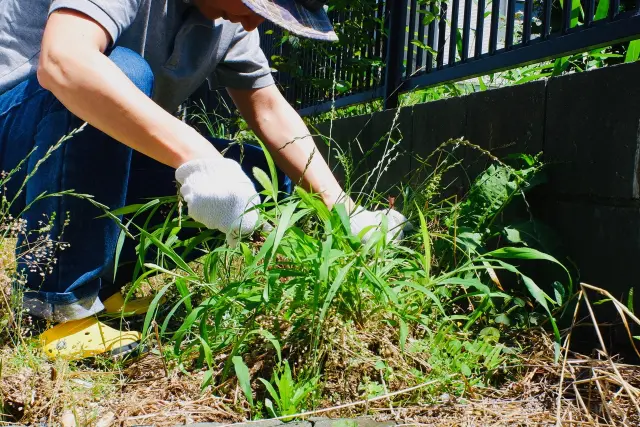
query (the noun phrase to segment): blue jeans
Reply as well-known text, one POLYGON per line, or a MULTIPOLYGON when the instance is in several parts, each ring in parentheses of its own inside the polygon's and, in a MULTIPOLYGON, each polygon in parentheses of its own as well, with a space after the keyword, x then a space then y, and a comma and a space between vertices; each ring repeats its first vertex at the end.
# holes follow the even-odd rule
MULTIPOLYGON (((65 321, 87 317, 103 310, 101 289, 109 289, 112 293, 132 277, 121 273, 121 283, 114 281, 112 273, 119 228, 112 219, 99 218, 103 213, 87 201, 71 196, 44 198, 33 204, 23 216, 28 232, 20 238, 18 246, 19 268, 26 272, 26 285, 22 303, 35 316, 57 321, 65 321), (70 244, 63 250, 43 245, 44 258, 55 258, 56 262, 43 270, 25 265, 24 252, 28 246, 36 245, 40 221, 52 225, 47 234, 70 244)), ((136 203, 144 203, 149 198, 176 195, 176 189, 173 169, 135 152, 96 129, 89 126, 61 146, 40 166, 12 207, 13 214, 20 212, 44 192, 49 194, 67 190, 94 196, 95 200, 113 209, 136 203)), ((10 180, 4 193, 10 201, 22 183, 51 146, 63 136, 81 125, 82 121, 69 112, 51 93, 40 86, 36 78, 32 77, 0 96, 0 171, 9 171, 13 169, 35 149, 23 166, 10 180)), ((144 59, 130 50, 117 47, 108 56, 142 92, 151 97, 153 88, 153 73, 144 59)), ((242 165, 249 177, 253 177, 251 170, 256 166, 268 172, 267 162, 260 148, 245 145, 242 165)), ((120 261, 129 265, 136 255, 130 246, 123 251, 120 261)), ((281 188, 291 191, 291 181, 280 173, 281 188)), ((216 148, 221 149, 229 145, 229 140, 211 140, 216 148)), ((226 156, 238 158, 241 151, 234 146, 226 156)))

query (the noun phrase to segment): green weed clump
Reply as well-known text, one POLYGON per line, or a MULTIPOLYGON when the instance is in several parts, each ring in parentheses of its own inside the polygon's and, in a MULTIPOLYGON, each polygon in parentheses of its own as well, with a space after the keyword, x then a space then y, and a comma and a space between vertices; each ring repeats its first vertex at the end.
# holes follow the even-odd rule
MULTIPOLYGON (((354 404, 395 406, 464 398, 479 388, 497 386, 518 377, 521 355, 532 347, 530 328, 545 325, 554 332, 557 345, 560 338, 554 317, 573 294, 571 277, 558 260, 544 251, 538 231, 543 227, 530 218, 525 193, 543 181, 542 166, 536 156, 516 156, 505 163, 482 151, 492 164, 470 184, 464 197, 448 197, 448 172, 461 164, 449 155, 459 148, 480 150, 464 140, 447 141, 427 159, 419 159, 420 168, 400 186, 400 197, 387 201, 375 189, 398 148, 391 131, 380 140, 386 154, 368 176, 348 181, 370 188, 371 194, 359 199, 367 208, 380 209, 392 206, 406 214, 413 226, 403 241, 394 244, 386 240, 387 223, 373 232, 367 243, 352 232, 349 214, 342 203, 329 210, 317 196, 298 188, 290 196, 279 192, 275 166, 269 157, 269 171, 253 170, 261 189, 262 202, 257 208, 266 227, 236 248, 225 246, 223 237, 186 217, 182 203, 175 197, 166 197, 112 211, 87 195, 68 192, 40 197, 80 197, 100 208, 122 228, 117 251, 122 250, 126 239, 136 239, 138 259, 126 297, 151 288, 156 294, 148 315, 128 325, 143 330, 144 347, 161 358, 164 377, 179 375, 198 381, 201 393, 218 396, 234 396, 233 410, 250 418, 277 417, 288 421, 322 408, 340 407, 348 411, 354 404), (560 265, 558 277, 538 283, 526 269, 532 261, 560 265)), ((78 387, 92 387, 95 402, 114 389, 111 378, 96 373, 122 374, 129 361, 114 363, 100 357, 88 362, 98 380, 61 386, 62 378, 77 375, 84 367, 59 361, 52 365, 39 355, 35 341, 21 332, 29 318, 9 298, 19 299, 19 295, 4 291, 3 337, 14 342, 5 367, 3 405, 14 419, 35 419, 48 412, 50 419, 64 401, 76 401, 78 387), (36 387, 21 380, 26 371, 52 377, 39 388, 38 406, 21 395, 36 387)), ((25 225, 11 217, 0 242, 15 239, 25 225)), ((347 152, 339 158, 347 171, 358 168, 347 152)), ((32 266, 46 272, 48 257, 38 257, 32 266)), ((84 409, 82 415, 96 420, 104 411, 84 409)), ((227 134, 230 127, 209 128, 227 134)), ((43 223, 43 235, 47 236, 47 223, 43 223)), ((6 282, 21 279, 14 274, 6 282)), ((57 251, 60 244, 48 244, 57 251)))
MULTIPOLYGON (((147 342, 156 341, 169 368, 188 372, 205 369, 201 390, 215 389, 217 393, 232 393, 238 386, 244 396, 243 408, 256 419, 264 416, 290 418, 304 412, 355 400, 380 398, 408 388, 411 392, 400 395, 401 403, 435 401, 445 394, 463 396, 475 387, 497 385, 515 375, 520 353, 531 344, 526 331, 546 321, 560 343, 554 313, 572 294, 571 278, 559 261, 539 249, 530 231, 532 222, 513 223, 508 220, 507 207, 526 206, 524 193, 541 182, 541 165, 536 157, 519 156, 509 165, 496 160, 472 184, 466 196, 459 201, 440 196, 442 176, 448 168, 435 168, 425 181, 403 190, 403 209, 414 229, 399 245, 385 241, 386 223, 365 243, 351 231, 349 215, 343 204, 328 210, 318 197, 299 188, 291 196, 279 193, 273 162, 269 171, 253 171, 262 188, 262 204, 257 208, 270 231, 263 231, 237 248, 226 247, 217 232, 205 231, 182 239, 182 232, 202 227, 185 216, 175 198, 160 199, 112 213, 129 215, 123 226, 123 240, 127 234, 138 239, 139 260, 135 279, 128 291, 129 298, 153 275, 164 274, 165 279, 142 326, 147 342), (521 270, 531 259, 559 265, 563 274, 547 286, 539 284, 521 270), (171 212, 155 227, 149 220, 166 204, 171 212)), ((453 141, 449 145, 465 145, 465 141, 453 141)))

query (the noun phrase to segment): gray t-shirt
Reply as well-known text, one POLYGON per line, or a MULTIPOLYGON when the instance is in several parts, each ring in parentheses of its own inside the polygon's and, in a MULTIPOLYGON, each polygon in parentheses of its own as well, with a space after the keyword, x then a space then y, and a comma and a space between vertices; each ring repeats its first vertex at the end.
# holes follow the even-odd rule
POLYGON ((241 26, 221 19, 214 21, 207 19, 193 6, 182 0, 1 0, 0 5, 0 95, 36 73, 43 31, 49 13, 59 9, 71 9, 84 13, 102 25, 109 33, 116 46, 126 47, 142 55, 149 62, 155 77, 154 100, 168 111, 173 111, 207 79, 212 87, 222 86, 239 89, 261 88, 274 83, 267 60, 259 45, 258 31, 247 32, 241 26))

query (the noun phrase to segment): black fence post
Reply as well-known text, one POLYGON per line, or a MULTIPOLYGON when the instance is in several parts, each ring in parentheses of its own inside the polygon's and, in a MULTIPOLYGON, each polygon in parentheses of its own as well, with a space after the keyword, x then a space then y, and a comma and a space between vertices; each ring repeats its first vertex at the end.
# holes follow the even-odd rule
POLYGON ((406 21, 408 4, 408 0, 387 0, 389 5, 387 19, 388 37, 386 57, 385 91, 384 108, 389 109, 396 108, 398 104, 399 93, 401 88, 403 73, 405 42, 406 21))

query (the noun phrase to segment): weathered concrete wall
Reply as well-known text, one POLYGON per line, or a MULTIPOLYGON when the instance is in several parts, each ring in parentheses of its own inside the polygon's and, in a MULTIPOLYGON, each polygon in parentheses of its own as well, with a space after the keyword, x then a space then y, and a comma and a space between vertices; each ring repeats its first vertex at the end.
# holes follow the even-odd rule
MULTIPOLYGON (((463 137, 473 143, 489 150, 498 157, 520 152, 535 154, 543 151, 543 158, 549 165, 549 182, 531 197, 532 207, 536 215, 554 228, 580 271, 581 280, 610 289, 617 297, 627 292, 630 287, 640 288, 640 202, 638 175, 640 149, 640 62, 536 82, 408 107, 399 112, 395 138, 403 137, 397 152, 401 155, 381 182, 381 189, 392 189, 397 182, 407 178, 418 165, 415 156, 424 158, 443 142, 451 138, 463 137)), ((397 111, 390 111, 340 120, 333 122, 333 139, 344 149, 350 148, 357 159, 360 144, 365 152, 390 129, 397 111)), ((468 149, 462 153, 467 171, 472 177, 483 169, 487 161, 474 150, 468 149)), ((376 164, 383 149, 378 147, 357 172, 356 176, 376 164)), ((457 177, 456 184, 461 192, 468 185, 469 177, 457 177)), ((321 133, 328 134, 328 124, 317 126, 321 133)))

